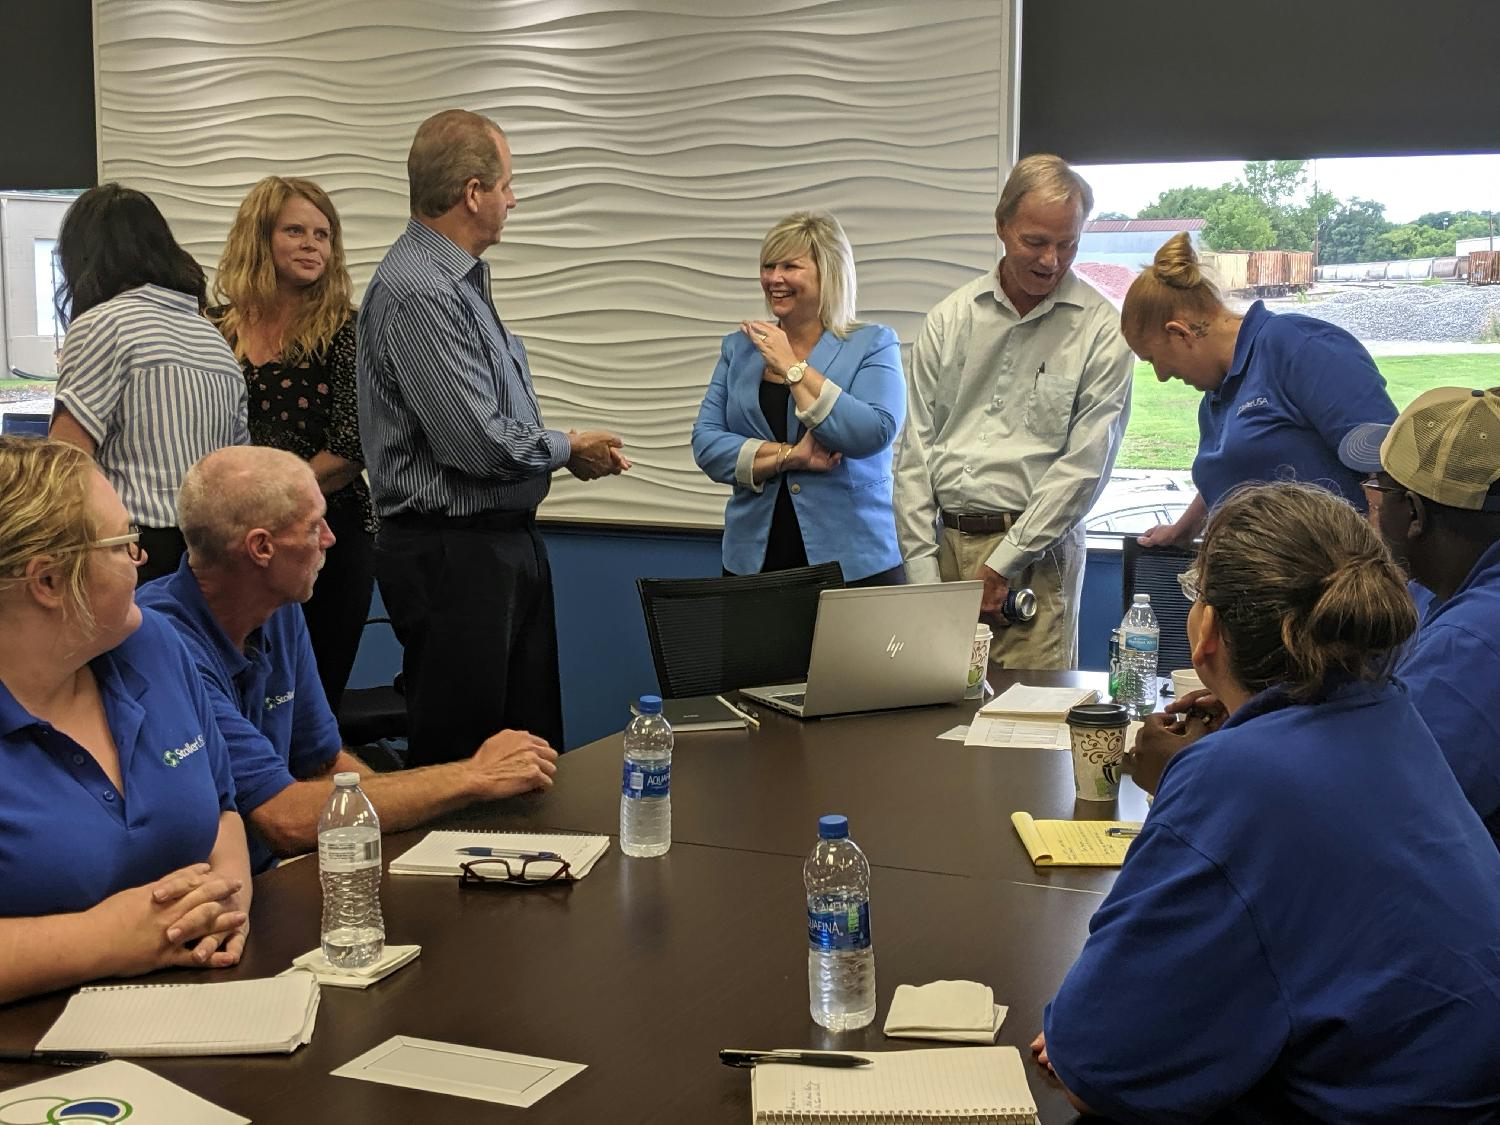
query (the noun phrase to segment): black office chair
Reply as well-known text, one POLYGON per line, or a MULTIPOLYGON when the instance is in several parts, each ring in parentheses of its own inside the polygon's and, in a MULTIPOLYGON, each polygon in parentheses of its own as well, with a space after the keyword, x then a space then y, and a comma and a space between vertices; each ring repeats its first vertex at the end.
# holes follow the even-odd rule
POLYGON ((1126 535, 1123 544, 1123 583, 1122 614, 1130 608, 1135 593, 1149 593, 1160 631, 1158 654, 1158 675, 1169 676, 1171 671, 1192 667, 1191 648, 1187 638, 1186 623, 1191 604, 1183 595, 1176 576, 1190 567, 1197 556, 1196 551, 1173 547, 1142 548, 1134 536, 1126 535))
POLYGON ((696 579, 641 579, 637 580, 658 681, 664 698, 690 697, 767 684, 799 681, 806 678, 820 591, 844 586, 841 568, 837 562, 759 575, 696 579))
MULTIPOLYGON (((398 672, 391 684, 365 688, 345 688, 336 718, 342 741, 370 766, 381 771, 404 768, 408 722, 402 674, 398 672)), ((373 617, 366 621, 365 628, 378 624, 391 625, 388 617, 373 617)))

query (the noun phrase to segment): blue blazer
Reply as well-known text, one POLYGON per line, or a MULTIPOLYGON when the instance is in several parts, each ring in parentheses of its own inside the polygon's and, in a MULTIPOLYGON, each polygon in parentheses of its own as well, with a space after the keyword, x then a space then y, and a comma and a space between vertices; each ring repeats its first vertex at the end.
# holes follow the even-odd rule
MULTIPOLYGON (((711 479, 734 486, 724 514, 723 566, 732 573, 755 574, 762 568, 774 508, 780 488, 797 485, 791 492, 809 564, 839 561, 849 582, 895 567, 901 560, 892 510, 892 446, 905 418, 906 389, 898 339, 890 328, 873 323, 856 328, 843 340, 826 331, 806 361, 843 390, 826 417, 812 429, 823 447, 844 455, 840 464, 826 473, 794 471, 766 480, 760 492, 736 481, 736 467, 744 443, 776 440, 762 412, 759 397, 764 361, 749 339, 739 330, 727 335, 691 435, 695 462, 711 479)), ((787 435, 794 444, 805 430, 788 401, 787 435)))

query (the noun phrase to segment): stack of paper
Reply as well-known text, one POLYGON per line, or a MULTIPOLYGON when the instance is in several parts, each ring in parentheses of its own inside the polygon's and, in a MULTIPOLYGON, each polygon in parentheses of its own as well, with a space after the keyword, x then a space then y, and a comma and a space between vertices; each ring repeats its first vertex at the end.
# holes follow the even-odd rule
POLYGON ((187 1056, 290 1052, 311 1039, 320 993, 313 975, 301 972, 290 976, 206 984, 127 985, 83 988, 70 999, 63 1013, 37 1045, 38 1050, 102 1051, 117 1056, 187 1056))
POLYGON ((609 848, 609 837, 572 834, 513 833, 480 831, 456 831, 440 830, 430 832, 424 839, 390 863, 389 869, 392 874, 457 876, 462 862, 485 858, 471 849, 483 849, 530 854, 550 851, 569 863, 571 880, 582 879, 609 848))
POLYGON ((982 706, 979 713, 983 716, 1004 716, 1035 722, 1064 723, 1069 710, 1076 705, 1097 702, 1098 690, 1073 687, 1047 687, 1016 684, 982 706))
POLYGON ((918 1038, 957 1042, 992 1043, 1006 1015, 1007 1007, 994 1004, 992 988, 972 981, 936 981, 923 986, 900 985, 894 994, 884 1027, 884 1034, 889 1037, 918 1038))

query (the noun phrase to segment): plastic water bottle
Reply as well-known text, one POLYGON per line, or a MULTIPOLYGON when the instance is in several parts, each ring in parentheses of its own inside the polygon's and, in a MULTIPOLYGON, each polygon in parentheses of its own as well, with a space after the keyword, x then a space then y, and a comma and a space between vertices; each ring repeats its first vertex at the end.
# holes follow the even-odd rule
POLYGON ((620 848, 625 855, 636 857, 656 857, 668 852, 671 844, 670 776, 674 734, 662 713, 662 699, 654 695, 640 696, 636 706, 637 713, 623 732, 624 756, 620 818, 620 848))
POLYGON ((848 836, 847 817, 827 814, 819 819, 819 840, 803 866, 808 915, 808 973, 811 1017, 819 1025, 833 1031, 859 1029, 871 1023, 876 1011, 875 971, 869 912, 870 866, 863 852, 848 836))
POLYGON ((318 822, 318 859, 323 899, 321 948, 329 963, 338 968, 359 968, 373 963, 383 955, 384 929, 379 895, 382 864, 380 825, 375 810, 360 787, 358 772, 341 772, 335 775, 333 793, 318 822))
POLYGON ((1157 698, 1157 677, 1159 634, 1157 621, 1151 608, 1149 594, 1136 594, 1120 626, 1119 673, 1119 687, 1114 700, 1126 705, 1135 718, 1142 718, 1155 710, 1157 698))

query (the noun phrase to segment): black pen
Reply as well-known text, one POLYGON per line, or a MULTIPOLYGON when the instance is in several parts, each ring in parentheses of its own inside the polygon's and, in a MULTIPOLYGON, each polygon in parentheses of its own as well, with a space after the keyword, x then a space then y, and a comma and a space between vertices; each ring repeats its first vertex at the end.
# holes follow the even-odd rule
POLYGON ((88 1065, 110 1060, 110 1056, 106 1052, 92 1051, 0 1049, 0 1061, 29 1061, 45 1063, 49 1065, 71 1067, 88 1065))
POLYGON ((857 1055, 827 1052, 788 1050, 762 1051, 734 1049, 721 1049, 718 1054, 722 1064, 744 1068, 766 1063, 787 1063, 836 1068, 852 1068, 872 1065, 873 1060, 857 1055))

